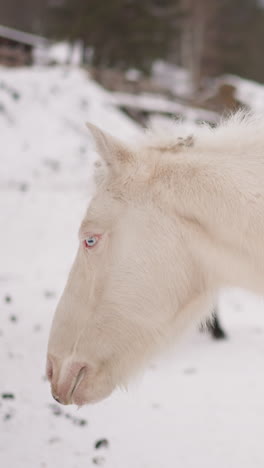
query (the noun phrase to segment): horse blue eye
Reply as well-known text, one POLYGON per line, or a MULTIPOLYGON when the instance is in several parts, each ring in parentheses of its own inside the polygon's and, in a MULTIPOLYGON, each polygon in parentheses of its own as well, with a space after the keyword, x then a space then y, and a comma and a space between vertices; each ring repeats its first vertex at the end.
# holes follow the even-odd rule
POLYGON ((92 247, 97 243, 98 239, 97 237, 93 236, 86 238, 84 242, 85 243, 85 247, 92 247))

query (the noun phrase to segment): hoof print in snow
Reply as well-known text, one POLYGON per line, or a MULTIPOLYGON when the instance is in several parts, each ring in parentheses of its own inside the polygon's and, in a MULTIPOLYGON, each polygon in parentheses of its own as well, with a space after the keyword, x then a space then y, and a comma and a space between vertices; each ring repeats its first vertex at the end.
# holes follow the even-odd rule
POLYGON ((73 423, 79 426, 83 426, 87 425, 87 421, 85 419, 73 418, 73 423))
POLYGON ((27 192, 29 187, 27 183, 21 183, 19 186, 19 190, 22 192, 27 192))
POLYGON ((2 395, 1 395, 3 399, 15 399, 15 397, 13 393, 2 393, 2 395))
POLYGON ((58 437, 51 437, 48 441, 49 444, 52 444, 60 442, 61 439, 58 437))
POLYGON ((95 449, 107 448, 109 447, 109 443, 107 439, 103 438, 105 439, 100 439, 97 441, 96 441, 94 445, 95 449))
POLYGON ((10 295, 6 295, 4 299, 5 302, 7 303, 11 303, 12 301, 12 299, 10 295))
POLYGON ((63 416, 74 424, 78 426, 85 426, 87 425, 87 421, 85 419, 79 418, 73 416, 69 413, 64 413, 64 411, 58 405, 54 404, 50 404, 49 406, 52 412, 55 416, 63 416))
POLYGON ((4 421, 6 421, 10 420, 13 416, 11 413, 6 413, 3 418, 4 421))
POLYGON ((44 159, 43 164, 51 170, 55 172, 58 172, 60 168, 60 162, 54 159, 45 158, 47 159, 44 159))
POLYGON ((192 375, 196 373, 198 371, 194 368, 187 368, 183 370, 183 373, 186 375, 192 375))
POLYGON ((53 414, 53 415, 58 416, 62 415, 63 413, 61 409, 58 405, 54 404, 50 404, 49 406, 53 414))
POLYGON ((53 298, 56 297, 56 293, 54 291, 50 290, 45 290, 44 292, 44 296, 49 299, 49 298, 53 298))
POLYGON ((14 101, 15 99, 16 101, 20 99, 20 94, 16 91, 12 91, 11 95, 14 101))
POLYGON ((153 403, 152 406, 153 409, 160 409, 160 404, 158 403, 153 403))
POLYGON ((102 466, 105 461, 106 460, 102 457, 94 457, 92 460, 92 461, 95 465, 102 466))
POLYGON ((87 425, 87 421, 84 419, 74 417, 68 413, 67 414, 66 412, 65 417, 73 422, 73 424, 80 426, 84 426, 87 425))
POLYGON ((17 318, 16 315, 12 314, 9 319, 10 319, 11 322, 17 322, 17 318))
POLYGON ((85 154, 86 152, 87 151, 85 146, 80 146, 79 149, 80 154, 85 154))

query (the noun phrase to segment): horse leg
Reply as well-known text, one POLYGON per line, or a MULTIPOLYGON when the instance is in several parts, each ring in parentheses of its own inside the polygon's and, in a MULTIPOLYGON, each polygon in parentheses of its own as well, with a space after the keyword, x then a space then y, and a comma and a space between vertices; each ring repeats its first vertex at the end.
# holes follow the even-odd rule
POLYGON ((209 332, 214 339, 224 339, 226 338, 226 334, 221 325, 220 322, 216 308, 214 308, 211 318, 207 320, 206 325, 209 332))

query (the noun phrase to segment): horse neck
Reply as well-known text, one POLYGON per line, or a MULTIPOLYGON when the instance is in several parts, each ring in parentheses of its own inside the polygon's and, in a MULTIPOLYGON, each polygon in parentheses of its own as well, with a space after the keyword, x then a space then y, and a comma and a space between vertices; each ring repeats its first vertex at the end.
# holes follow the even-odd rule
POLYGON ((230 159, 222 157, 208 162, 201 162, 194 178, 189 178, 190 170, 181 172, 181 181, 178 179, 175 199, 178 213, 181 217, 186 229, 186 237, 189 242, 189 246, 203 271, 207 281, 214 286, 232 286, 246 288, 258 293, 264 293, 264 188, 263 184, 264 170, 264 161, 244 158, 242 160, 238 158, 230 159))

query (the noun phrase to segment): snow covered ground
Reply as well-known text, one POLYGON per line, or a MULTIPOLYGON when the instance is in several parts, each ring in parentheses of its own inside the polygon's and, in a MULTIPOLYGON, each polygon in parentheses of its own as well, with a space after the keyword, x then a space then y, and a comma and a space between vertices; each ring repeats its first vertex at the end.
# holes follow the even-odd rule
POLYGON ((52 316, 76 249, 78 225, 92 190, 92 166, 95 156, 83 122, 89 120, 122 137, 132 138, 140 129, 111 105, 110 95, 90 80, 81 71, 62 68, 13 71, 1 68, 0 73, 0 211, 1 215, 0 246, 1 269, 0 278, 0 468, 86 468, 100 466, 109 468, 264 468, 263 434, 264 428, 264 301, 241 291, 224 292, 219 301, 221 317, 229 339, 223 342, 214 342, 208 335, 193 331, 165 356, 150 363, 144 376, 130 388, 128 393, 116 392, 104 402, 78 410, 74 407, 60 407, 51 397, 48 384, 44 377, 46 344, 52 316))

